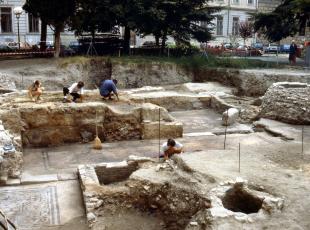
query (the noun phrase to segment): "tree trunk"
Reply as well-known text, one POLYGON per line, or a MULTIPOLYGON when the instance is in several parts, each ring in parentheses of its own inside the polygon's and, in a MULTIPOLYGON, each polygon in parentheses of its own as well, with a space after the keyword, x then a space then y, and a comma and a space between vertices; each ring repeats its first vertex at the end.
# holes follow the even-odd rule
POLYGON ((161 49, 161 53, 163 56, 165 49, 167 37, 167 34, 166 31, 162 37, 161 49))
POLYGON ((123 44, 124 53, 127 55, 129 55, 130 49, 130 29, 127 25, 125 28, 124 35, 124 46, 123 44))
POLYGON ((55 28, 55 32, 54 36, 55 34, 54 42, 55 52, 54 57, 57 58, 58 58, 60 54, 60 50, 61 40, 60 36, 62 28, 62 26, 56 26, 55 28))
POLYGON ((156 35, 155 36, 155 42, 157 47, 161 46, 160 45, 160 36, 156 35))
POLYGON ((40 45, 40 49, 41 51, 45 51, 47 46, 46 47, 47 31, 47 24, 45 22, 41 21, 41 30, 40 45))

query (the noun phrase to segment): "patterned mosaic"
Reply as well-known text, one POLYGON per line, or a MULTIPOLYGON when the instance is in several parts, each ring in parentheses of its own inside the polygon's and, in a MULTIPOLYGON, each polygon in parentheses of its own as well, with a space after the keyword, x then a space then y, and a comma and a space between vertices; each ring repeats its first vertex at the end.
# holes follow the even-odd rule
POLYGON ((49 186, 49 187, 33 189, 24 189, 20 188, 7 190, 2 188, 0 191, 0 207, 12 222, 20 229, 26 230, 35 229, 42 229, 41 226, 54 226, 60 224, 60 220, 58 203, 57 198, 57 190, 56 186, 49 186))

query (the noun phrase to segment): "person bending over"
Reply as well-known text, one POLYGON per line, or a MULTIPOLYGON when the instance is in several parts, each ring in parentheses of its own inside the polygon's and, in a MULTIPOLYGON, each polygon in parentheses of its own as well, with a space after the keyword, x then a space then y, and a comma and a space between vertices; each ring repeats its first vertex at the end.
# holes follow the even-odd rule
POLYGON ((166 143, 163 144, 161 148, 161 152, 160 157, 164 157, 166 160, 175 154, 180 154, 183 150, 183 145, 180 143, 172 139, 168 139, 166 143))
POLYGON ((44 89, 44 87, 42 87, 40 82, 41 81, 37 80, 28 88, 28 94, 32 101, 37 101, 41 99, 40 97, 44 89))
POLYGON ((118 81, 115 79, 111 80, 103 80, 100 85, 100 95, 104 98, 110 98, 108 99, 112 100, 112 96, 113 94, 116 95, 116 96, 119 101, 119 98, 116 86, 118 81))
POLYGON ((69 101, 71 100, 67 99, 67 95, 69 94, 73 97, 72 101, 75 102, 78 98, 82 103, 84 91, 84 82, 80 81, 75 83, 74 83, 68 88, 69 87, 64 87, 63 90, 64 97, 63 102, 71 102, 69 101))

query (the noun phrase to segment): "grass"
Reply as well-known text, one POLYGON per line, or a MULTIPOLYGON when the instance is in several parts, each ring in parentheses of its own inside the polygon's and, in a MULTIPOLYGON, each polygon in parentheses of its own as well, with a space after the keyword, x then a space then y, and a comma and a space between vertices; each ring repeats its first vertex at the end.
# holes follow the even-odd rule
POLYGON ((208 58, 198 55, 196 56, 176 58, 161 57, 149 56, 133 56, 111 57, 90 57, 78 56, 66 58, 61 58, 59 61, 59 66, 63 68, 67 67, 70 64, 75 64, 79 63, 83 65, 88 64, 89 60, 92 59, 99 61, 110 61, 116 64, 127 64, 148 65, 153 63, 162 64, 175 64, 186 69, 191 70, 196 70, 208 68, 227 68, 242 69, 265 68, 278 68, 282 66, 275 63, 243 58, 221 57, 209 56, 208 58))

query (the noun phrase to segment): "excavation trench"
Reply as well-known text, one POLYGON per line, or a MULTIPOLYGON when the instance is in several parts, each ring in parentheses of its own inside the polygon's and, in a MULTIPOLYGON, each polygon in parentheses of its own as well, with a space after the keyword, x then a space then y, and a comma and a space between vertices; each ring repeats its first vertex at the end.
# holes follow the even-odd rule
POLYGON ((255 213, 256 213, 262 208, 263 200, 250 193, 243 189, 233 187, 226 192, 225 195, 222 200, 223 205, 225 208, 234 212, 240 212, 248 214, 255 213))
POLYGON ((181 137, 183 132, 182 124, 173 119, 164 108, 147 103, 143 103, 134 105, 125 105, 120 104, 111 106, 101 103, 93 102, 66 106, 68 105, 62 105, 52 108, 45 105, 28 108, 20 108, 20 121, 23 125, 21 132, 22 143, 24 147, 42 147, 57 146, 69 143, 74 143, 89 142, 94 140, 96 133, 96 125, 99 138, 103 141, 109 141, 107 142, 130 140, 150 139, 157 137, 158 129, 158 111, 161 110, 161 133, 162 137, 181 137))
MULTIPOLYGON (((80 166, 79 171, 80 179, 83 192, 86 209, 88 216, 95 215, 96 219, 87 219, 94 229, 100 229, 104 224, 107 228, 109 224, 102 221, 113 212, 132 213, 139 215, 147 214, 142 223, 148 222, 150 219, 161 224, 157 226, 153 229, 185 229, 194 215, 199 211, 210 208, 210 200, 199 193, 200 189, 197 188, 194 182, 190 182, 189 174, 178 178, 179 183, 172 182, 166 177, 181 172, 178 170, 173 172, 169 170, 164 173, 163 178, 160 177, 160 172, 154 170, 156 165, 152 162, 142 162, 129 160, 129 161, 114 163, 105 163, 94 166, 80 166), (91 197, 87 194, 93 194, 91 197)), ((138 222, 136 227, 142 224, 138 222)), ((192 181, 197 179, 193 177, 192 181)))

